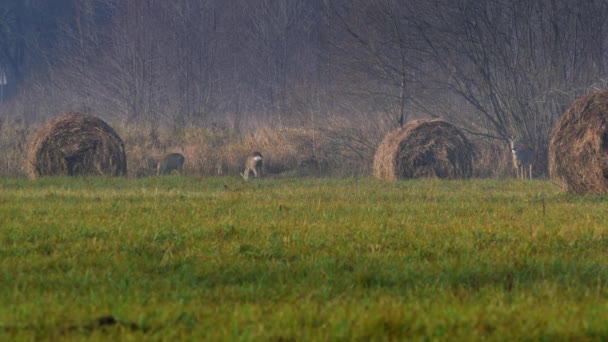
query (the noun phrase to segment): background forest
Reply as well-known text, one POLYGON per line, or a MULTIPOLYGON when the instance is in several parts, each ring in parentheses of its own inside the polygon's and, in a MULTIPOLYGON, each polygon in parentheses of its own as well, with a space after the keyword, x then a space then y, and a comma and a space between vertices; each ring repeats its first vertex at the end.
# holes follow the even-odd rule
POLYGON ((548 137, 556 119, 578 95, 606 86, 608 3, 603 0, 576 1, 564 0, 426 0, 157 0, 135 1, 113 0, 0 0, 0 175, 22 176, 31 134, 51 117, 74 110, 101 117, 116 129, 127 144, 130 175, 146 175, 148 157, 176 150, 186 155, 188 174, 236 174, 246 153, 255 148, 265 153, 269 174, 289 172, 357 176, 369 174, 375 148, 387 132, 414 118, 438 117, 454 123, 467 133, 480 151, 475 167, 477 177, 502 177, 512 173, 506 139, 513 136, 524 140, 535 149, 537 174, 546 174, 548 137))

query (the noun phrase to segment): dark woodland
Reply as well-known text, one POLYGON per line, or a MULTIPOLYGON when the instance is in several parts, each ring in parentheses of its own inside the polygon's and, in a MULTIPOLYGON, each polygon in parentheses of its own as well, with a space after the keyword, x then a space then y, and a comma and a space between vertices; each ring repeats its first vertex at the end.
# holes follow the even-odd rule
POLYGON ((549 136, 558 118, 578 96, 606 87, 608 59, 608 3, 604 0, 573 1, 567 0, 304 0, 0 0, 0 175, 23 176, 23 159, 34 131, 59 114, 73 111, 98 116, 113 126, 125 141, 131 175, 145 174, 144 159, 175 151, 186 155, 186 174, 236 174, 241 156, 251 149, 263 150, 270 173, 307 168, 323 173, 350 176, 370 175, 375 149, 387 133, 414 119, 441 118, 460 128, 480 152, 474 163, 475 177, 501 177, 511 172, 507 139, 514 137, 525 140, 535 152, 535 170, 547 176, 549 136))

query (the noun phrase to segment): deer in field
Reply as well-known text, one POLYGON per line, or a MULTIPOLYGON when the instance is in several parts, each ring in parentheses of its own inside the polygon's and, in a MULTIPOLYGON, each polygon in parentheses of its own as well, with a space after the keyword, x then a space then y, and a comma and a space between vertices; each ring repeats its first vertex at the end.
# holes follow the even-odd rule
POLYGON ((246 181, 249 177, 250 170, 256 178, 262 176, 263 168, 263 158, 261 153, 257 151, 253 151, 255 152, 250 153, 246 161, 245 170, 241 175, 246 181))
POLYGON ((521 140, 519 139, 510 138, 509 141, 512 153, 513 164, 516 169, 516 175, 517 179, 525 179, 528 175, 528 179, 532 179, 532 165, 534 161, 534 151, 521 140))
POLYGON ((179 153, 170 153, 163 157, 157 164, 157 175, 161 175, 170 174, 175 172, 182 175, 183 165, 185 161, 185 157, 179 153))

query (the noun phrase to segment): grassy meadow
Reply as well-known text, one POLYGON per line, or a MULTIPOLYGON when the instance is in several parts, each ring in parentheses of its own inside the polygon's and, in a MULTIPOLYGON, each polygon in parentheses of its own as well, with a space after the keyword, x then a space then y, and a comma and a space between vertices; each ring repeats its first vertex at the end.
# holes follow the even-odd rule
POLYGON ((608 197, 565 195, 549 181, 481 180, 452 181, 426 180, 383 182, 367 179, 268 179, 244 181, 236 178, 169 177, 131 178, 94 178, 0 179, 0 340, 114 339, 131 340, 147 339, 304 341, 313 340, 530 340, 545 339, 608 340, 608 197))

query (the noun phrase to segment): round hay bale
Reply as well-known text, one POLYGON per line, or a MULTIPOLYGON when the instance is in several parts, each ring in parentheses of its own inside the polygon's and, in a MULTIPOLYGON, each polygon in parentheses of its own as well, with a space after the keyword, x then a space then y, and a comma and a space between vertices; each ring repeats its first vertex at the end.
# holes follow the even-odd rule
POLYGON ((386 180, 405 179, 421 177, 433 177, 453 179, 458 178, 468 178, 472 176, 473 170, 473 159, 475 155, 474 147, 460 130, 443 120, 435 119, 431 120, 416 120, 388 134, 378 148, 375 155, 373 169, 374 178, 386 180))
POLYGON ((579 194, 588 193, 604 194, 608 193, 608 90, 602 90, 578 98, 559 119, 551 134, 549 146, 549 169, 551 178, 567 192, 579 194))
POLYGON ((57 175, 71 176, 92 175, 117 176, 125 175, 127 166, 124 143, 115 131, 106 123, 100 119, 95 117, 77 113, 67 113, 56 117, 36 132, 29 153, 27 169, 28 175, 32 178, 57 175))

